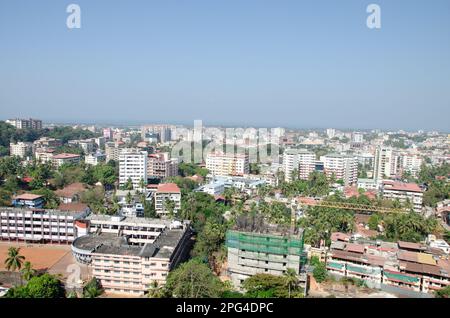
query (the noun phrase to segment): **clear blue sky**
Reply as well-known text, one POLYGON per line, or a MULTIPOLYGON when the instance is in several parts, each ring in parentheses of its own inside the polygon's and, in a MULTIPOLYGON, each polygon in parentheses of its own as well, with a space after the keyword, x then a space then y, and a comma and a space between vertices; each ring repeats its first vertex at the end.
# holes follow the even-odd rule
POLYGON ((449 131, 450 105, 450 0, 421 1, 301 0, 140 0, 121 1, 91 0, 0 0, 0 117, 33 116, 49 121, 77 122, 163 122, 192 123, 194 119, 201 119, 207 124, 299 127, 437 129, 449 131), (382 30, 371 30, 366 27, 366 6, 371 3, 380 4, 382 11, 382 30), (81 6, 82 29, 69 31, 66 26, 66 6, 74 2, 81 6))

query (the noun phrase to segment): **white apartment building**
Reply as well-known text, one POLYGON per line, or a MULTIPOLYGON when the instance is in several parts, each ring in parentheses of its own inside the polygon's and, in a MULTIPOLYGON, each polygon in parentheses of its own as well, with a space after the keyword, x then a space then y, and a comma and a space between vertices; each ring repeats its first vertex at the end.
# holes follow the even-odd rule
POLYGON ((166 215, 170 212, 167 207, 167 201, 169 200, 174 203, 174 214, 177 214, 181 207, 181 191, 177 185, 173 183, 166 183, 164 184, 159 184, 156 192, 155 193, 155 208, 156 212, 160 215, 166 215))
POLYGON ((106 155, 100 152, 95 153, 89 154, 85 156, 85 163, 90 165, 95 166, 102 162, 105 162, 106 160, 106 155))
POLYGON ((125 150, 119 154, 119 182, 120 186, 124 186, 130 178, 134 189, 139 188, 139 185, 142 179, 146 185, 147 181, 147 161, 148 153, 145 151, 139 151, 128 149, 130 150, 125 150))
POLYGON ((241 176, 249 173, 249 158, 248 154, 225 153, 221 152, 214 152, 208 154, 206 158, 206 167, 212 175, 229 176, 241 176))
POLYGON ((54 152, 56 152, 53 149, 41 148, 35 150, 35 159, 40 162, 42 163, 51 162, 53 161, 54 152))
POLYGON ((10 143, 10 156, 17 156, 21 158, 25 158, 27 156, 31 154, 32 150, 32 143, 24 142, 19 142, 17 143, 10 143))
POLYGON ((404 183, 387 180, 382 181, 382 195, 384 199, 398 200, 402 203, 406 203, 408 201, 412 204, 414 211, 419 212, 422 210, 423 196, 423 191, 417 184, 413 183, 404 183))
POLYGON ((55 210, 34 209, 24 208, 0 208, 0 236, 1 240, 12 241, 20 241, 36 243, 45 243, 49 242, 58 243, 70 243, 78 236, 74 225, 75 220, 83 218, 89 214, 89 209, 82 212, 70 212, 55 210))
MULTIPOLYGON (((189 239, 191 234, 189 222, 175 222, 166 221, 153 240, 141 245, 130 245, 127 241, 126 236, 109 233, 102 233, 92 234, 80 237, 72 243, 72 251, 77 261, 91 266, 93 275, 98 279, 107 293, 141 296, 147 292, 154 281, 160 286, 165 284, 168 273, 180 263, 187 258, 189 250, 189 239)), ((150 231, 155 224, 160 226, 163 220, 146 219, 150 231)))
POLYGON ((178 176, 178 159, 170 159, 169 153, 162 153, 152 154, 148 155, 148 159, 147 166, 148 164, 147 175, 150 178, 161 178, 159 179, 167 178, 173 176, 178 176))
POLYGON ((357 183, 358 169, 358 161, 357 157, 347 155, 333 154, 327 154, 329 155, 322 156, 320 160, 324 163, 324 173, 330 178, 333 174, 336 180, 343 180, 345 186, 353 185, 357 183))
POLYGON ((422 157, 418 155, 412 154, 405 154, 401 156, 401 163, 402 169, 404 172, 406 171, 410 173, 414 176, 417 177, 417 176, 420 171, 423 161, 422 157))
POLYGON ((105 147, 106 161, 108 162, 112 160, 116 161, 116 163, 119 159, 120 152, 124 150, 123 146, 123 142, 107 142, 105 143, 105 147))
POLYGON ((384 147, 378 147, 375 152, 374 165, 374 179, 381 183, 382 180, 386 178, 395 177, 398 173, 399 164, 400 160, 399 157, 392 148, 384 147))
POLYGON ((359 132, 353 132, 352 135, 352 142, 357 143, 362 143, 364 141, 364 137, 363 133, 359 132))
POLYGON ((298 174, 298 178, 303 180, 307 180, 309 176, 315 169, 316 157, 314 153, 304 149, 287 149, 283 155, 283 169, 285 176, 285 180, 290 183, 292 180, 294 170, 297 170, 298 174))
POLYGON ((63 153, 60 154, 54 155, 53 154, 52 159, 53 164, 55 167, 59 167, 63 165, 64 164, 77 164, 80 162, 81 156, 77 154, 63 153))
POLYGON ((17 119, 12 119, 6 120, 6 124, 7 123, 13 126, 18 129, 42 129, 42 120, 30 119, 23 119, 15 118, 17 119))
POLYGON ((335 129, 331 128, 328 128, 326 131, 327 137, 330 139, 334 138, 336 136, 336 132, 335 129))

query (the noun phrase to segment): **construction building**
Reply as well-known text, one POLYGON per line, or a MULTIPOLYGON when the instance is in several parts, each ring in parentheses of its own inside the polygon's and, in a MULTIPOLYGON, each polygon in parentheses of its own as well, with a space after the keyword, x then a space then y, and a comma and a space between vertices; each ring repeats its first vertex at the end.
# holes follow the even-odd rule
POLYGON ((234 285, 239 288, 246 279, 256 274, 265 273, 275 275, 283 275, 289 268, 294 269, 297 274, 299 274, 300 281, 306 283, 306 277, 303 272, 303 267, 306 261, 306 253, 304 252, 303 229, 292 235, 279 233, 275 231, 269 231, 269 233, 262 233, 237 230, 229 230, 226 236, 226 245, 228 249, 228 273, 234 285))

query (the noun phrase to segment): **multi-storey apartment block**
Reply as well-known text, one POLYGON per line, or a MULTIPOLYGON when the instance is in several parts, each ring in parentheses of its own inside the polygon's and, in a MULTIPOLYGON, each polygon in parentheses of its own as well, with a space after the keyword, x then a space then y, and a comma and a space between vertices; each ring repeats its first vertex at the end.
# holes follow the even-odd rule
POLYGON ((108 162, 112 160, 117 161, 115 162, 119 161, 119 156, 121 151, 125 149, 123 147, 124 143, 122 142, 114 142, 110 141, 112 142, 106 142, 105 145, 106 162, 108 162))
POLYGON ((96 153, 88 154, 85 157, 85 163, 91 165, 95 166, 98 165, 98 164, 106 161, 106 155, 101 152, 97 151, 96 153))
POLYGON ((166 221, 158 219, 139 219, 140 223, 133 225, 138 220, 131 218, 125 218, 119 221, 113 221, 116 226, 122 229, 114 232, 112 228, 104 227, 90 229, 93 233, 77 238, 72 245, 72 252, 79 263, 89 264, 92 268, 92 273, 101 283, 107 293, 137 295, 144 295, 148 290, 152 282, 156 281, 160 286, 164 284, 169 272, 187 257, 190 247, 189 239, 191 234, 189 222, 166 221), (129 231, 136 231, 132 229, 125 230, 130 227, 140 228, 141 234, 149 238, 145 241, 134 242, 129 238, 133 236, 129 231))
POLYGON ((248 154, 225 153, 221 152, 216 152, 212 153, 209 153, 206 158, 206 167, 212 175, 227 176, 234 176, 239 175, 241 176, 249 173, 249 158, 248 154))
POLYGON ((382 195, 384 199, 398 200, 402 203, 409 202, 412 206, 415 211, 419 213, 422 209, 423 197, 423 191, 417 184, 413 183, 408 183, 396 182, 388 180, 384 180, 382 184, 382 195))
POLYGON ((321 160, 324 164, 324 172, 329 178, 334 175, 337 180, 342 180, 345 186, 354 185, 357 183, 358 177, 358 161, 357 157, 345 155, 335 154, 327 154, 329 155, 322 156, 321 160))
POLYGON ((12 119, 6 120, 6 124, 7 123, 13 126, 18 129, 42 129, 42 120, 30 119, 23 119, 15 118, 17 119, 12 119))
POLYGON ((374 171, 373 175, 376 180, 381 183, 383 179, 397 176, 399 173, 400 162, 400 158, 396 152, 390 148, 386 147, 378 147, 375 152, 374 165, 374 171))
POLYGON ((32 143, 23 142, 19 142, 17 143, 10 143, 10 156, 17 156, 21 158, 25 158, 26 156, 31 155, 32 151, 32 143))
POLYGON ((159 179, 167 178, 173 176, 178 176, 178 159, 169 159, 169 153, 158 153, 156 154, 152 154, 148 155, 148 159, 147 166, 148 164, 147 175, 150 178, 161 178, 159 179))
POLYGON ((237 230, 232 230, 227 232, 226 239, 226 243, 228 250, 228 273, 235 287, 240 287, 244 280, 258 273, 265 273, 275 275, 282 275, 286 272, 288 268, 294 269, 297 274, 301 273, 306 260, 306 255, 303 249, 303 230, 299 230, 295 235, 288 235, 274 232, 268 233, 261 233, 237 230))
POLYGON ((124 186, 128 181, 130 179, 135 189, 139 188, 142 179, 145 185, 147 182, 147 161, 148 153, 144 151, 128 150, 124 151, 119 154, 119 182, 120 186, 124 186))
POLYGON ((83 218, 89 213, 88 209, 82 212, 76 212, 53 210, 36 209, 28 208, 0 208, 0 220, 1 224, 0 233, 1 240, 14 241, 21 241, 35 243, 70 243, 76 238, 77 234, 74 225, 75 220, 83 218))
POLYGON ((53 154, 52 159, 53 164, 55 167, 59 167, 63 165, 64 164, 77 164, 80 162, 81 156, 77 154, 63 153, 60 154, 54 155, 53 154))
POLYGON ((166 183, 164 184, 159 184, 156 192, 155 193, 155 209, 158 214, 162 215, 166 215, 170 212, 169 207, 169 202, 172 202, 173 206, 173 214, 177 214, 181 207, 181 191, 179 187, 174 183, 166 183))
POLYGON ((298 175, 295 177, 303 180, 307 180, 310 174, 315 170, 316 158, 315 153, 311 152, 304 149, 287 149, 283 155, 283 170, 285 175, 285 179, 288 183, 292 181, 294 171, 297 171, 298 175))

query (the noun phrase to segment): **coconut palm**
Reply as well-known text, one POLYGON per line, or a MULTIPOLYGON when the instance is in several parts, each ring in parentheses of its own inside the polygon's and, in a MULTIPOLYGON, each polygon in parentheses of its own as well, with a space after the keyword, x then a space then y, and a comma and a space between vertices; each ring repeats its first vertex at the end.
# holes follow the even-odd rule
POLYGON ((10 247, 8 250, 7 257, 4 263, 5 264, 5 268, 9 271, 15 272, 16 270, 20 270, 22 267, 23 262, 25 259, 24 255, 20 255, 20 248, 10 247))
POLYGON ((160 286, 159 285, 157 281, 152 281, 148 293, 148 297, 151 298, 162 298, 163 296, 163 288, 160 286))
POLYGON ((24 266, 20 271, 24 280, 28 281, 36 274, 36 270, 34 269, 33 268, 31 262, 27 261, 24 264, 24 266))
POLYGON ((297 274, 294 269, 290 268, 288 268, 284 274, 283 277, 285 286, 289 287, 288 288, 288 293, 290 299, 291 297, 291 291, 297 287, 298 285, 298 279, 297 274))

